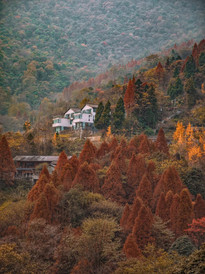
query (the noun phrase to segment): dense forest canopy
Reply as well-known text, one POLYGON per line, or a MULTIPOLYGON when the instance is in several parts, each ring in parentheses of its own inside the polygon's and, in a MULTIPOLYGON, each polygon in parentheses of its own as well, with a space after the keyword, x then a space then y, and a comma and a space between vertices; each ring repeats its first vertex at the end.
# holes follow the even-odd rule
POLYGON ((190 1, 184 0, 175 0, 171 1, 157 0, 140 1, 136 0, 116 1, 92 0, 88 1, 78 0, 52 0, 42 1, 36 0, 1 1, 0 14, 1 22, 0 38, 1 54, 0 52, 1 72, 0 82, 1 88, 1 101, 5 102, 0 114, 6 114, 11 100, 11 96, 15 97, 18 102, 27 102, 33 108, 37 107, 42 99, 48 95, 52 98, 56 92, 60 92, 75 80, 88 79, 115 63, 124 63, 133 58, 140 58, 160 50, 191 39, 198 41, 202 38, 205 32, 204 28, 205 22, 205 4, 203 0, 190 1))

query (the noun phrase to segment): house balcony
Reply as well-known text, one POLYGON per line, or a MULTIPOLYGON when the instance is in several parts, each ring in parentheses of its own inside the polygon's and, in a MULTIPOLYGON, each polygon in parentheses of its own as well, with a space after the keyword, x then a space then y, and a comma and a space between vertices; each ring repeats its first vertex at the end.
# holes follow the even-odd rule
POLYGON ((70 119, 62 118, 54 118, 53 121, 52 127, 57 128, 55 127, 60 127, 67 128, 72 127, 72 123, 70 119))

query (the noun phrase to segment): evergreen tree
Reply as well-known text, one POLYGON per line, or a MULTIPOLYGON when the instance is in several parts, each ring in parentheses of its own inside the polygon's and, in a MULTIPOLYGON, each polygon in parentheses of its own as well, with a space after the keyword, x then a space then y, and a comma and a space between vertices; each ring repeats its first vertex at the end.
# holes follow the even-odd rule
POLYGON ((191 79, 188 79, 186 83, 185 88, 186 95, 187 105, 189 108, 193 107, 196 103, 197 95, 196 90, 194 85, 194 81, 193 78, 189 78, 191 79))
POLYGON ((111 122, 111 105, 109 101, 109 99, 105 105, 104 109, 99 122, 100 122, 102 130, 103 129, 107 129, 111 122))
POLYGON ((196 66, 195 61, 192 55, 190 56, 189 57, 186 63, 184 70, 185 77, 188 78, 192 77, 193 75, 196 71, 196 66))
POLYGON ((201 66, 205 65, 205 52, 202 52, 199 57, 199 65, 201 66))
POLYGON ((178 96, 183 93, 183 85, 181 80, 178 76, 177 78, 171 81, 168 88, 167 93, 170 97, 172 99, 174 99, 178 96))
POLYGON ((124 102, 122 98, 123 97, 120 97, 117 103, 114 114, 113 115, 113 124, 115 129, 121 129, 124 121, 125 119, 125 113, 124 102))
POLYGON ((94 125, 97 129, 101 129, 102 128, 101 121, 100 121, 102 113, 103 113, 104 107, 102 102, 101 101, 98 105, 98 109, 97 107, 95 118, 94 125))

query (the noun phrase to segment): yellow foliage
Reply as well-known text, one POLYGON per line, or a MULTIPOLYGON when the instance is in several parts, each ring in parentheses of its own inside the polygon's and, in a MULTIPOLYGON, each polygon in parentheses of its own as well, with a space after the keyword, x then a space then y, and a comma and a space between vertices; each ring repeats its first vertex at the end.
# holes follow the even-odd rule
POLYGON ((176 142, 180 144, 184 143, 184 136, 185 138, 184 134, 185 130, 183 124, 183 123, 178 121, 177 124, 176 131, 174 133, 173 137, 175 141, 178 141, 176 142))
POLYGON ((108 126, 106 134, 106 137, 110 138, 112 134, 111 131, 111 126, 108 126))
POLYGON ((196 145, 192 146, 188 151, 188 157, 189 161, 190 161, 194 162, 198 160, 198 158, 201 158, 202 156, 202 154, 200 146, 196 145))

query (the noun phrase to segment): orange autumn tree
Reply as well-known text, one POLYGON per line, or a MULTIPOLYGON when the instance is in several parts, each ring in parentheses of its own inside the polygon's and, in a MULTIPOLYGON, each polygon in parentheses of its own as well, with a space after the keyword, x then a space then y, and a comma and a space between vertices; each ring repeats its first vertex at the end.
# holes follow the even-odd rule
POLYGON ((53 221, 54 215, 54 210, 59 201, 60 195, 59 191, 55 188, 54 184, 52 182, 47 184, 46 185, 43 192, 44 192, 45 195, 47 199, 47 203, 48 209, 50 212, 51 222, 53 221))
POLYGON ((35 204, 33 212, 30 217, 30 220, 32 220, 36 218, 42 218, 49 222, 50 224, 51 218, 51 212, 48 205, 48 201, 46 196, 44 192, 42 192, 39 197, 35 204))
POLYGON ((125 227, 124 225, 125 231, 131 231, 135 223, 135 219, 136 219, 140 210, 143 205, 143 201, 139 198, 141 197, 136 196, 135 198, 128 217, 127 219, 127 223, 125 227))
POLYGON ((142 200, 145 206, 149 206, 149 207, 151 206, 152 196, 152 187, 150 182, 148 178, 146 172, 143 176, 138 188, 136 192, 136 196, 140 197, 142 200))
POLYGON ((116 149, 118 145, 118 142, 116 138, 114 136, 109 144, 109 151, 112 151, 116 149))
POLYGON ((71 166, 73 167, 74 173, 75 175, 77 173, 79 166, 79 161, 76 155, 74 154, 68 161, 71 166))
POLYGON ((59 176, 60 177, 61 177, 63 168, 64 167, 67 162, 68 164, 68 159, 66 153, 63 151, 62 151, 59 156, 57 164, 55 168, 59 176))
POLYGON ((97 158, 100 158, 106 155, 109 151, 109 145, 104 141, 101 145, 99 149, 97 150, 96 154, 97 158))
POLYGON ((80 164, 84 163, 86 161, 87 163, 91 163, 95 157, 96 153, 96 148, 89 139, 87 139, 82 150, 80 154, 79 159, 80 164))
POLYGON ((28 194, 27 199, 29 200, 27 201, 33 202, 37 200, 39 198, 45 187, 49 182, 48 177, 47 179, 46 175, 42 174, 36 183, 32 188, 28 194))
POLYGON ((133 235, 130 233, 127 238, 123 247, 123 250, 127 258, 136 258, 142 256, 141 250, 139 248, 133 235))
POLYGON ((123 187, 122 176, 120 168, 117 162, 113 160, 106 174, 105 180, 103 186, 102 185, 101 191, 105 198, 109 199, 109 198, 114 201, 121 203, 124 203, 126 194, 124 189, 123 187))
POLYGON ((202 197, 201 194, 197 194, 197 195, 194 205, 194 211, 195 219, 199 219, 200 218, 205 217, 205 201, 202 197))
POLYGON ((74 169, 73 168, 70 163, 69 161, 63 168, 61 177, 61 181, 65 191, 69 191, 72 186, 72 183, 74 179, 75 175, 74 169))
POLYGON ((151 150, 150 143, 147 136, 143 134, 142 136, 142 140, 141 141, 138 149, 139 153, 145 154, 149 154, 151 150))
POLYGON ((126 205, 125 205, 123 213, 120 221, 120 224, 126 231, 127 223, 130 213, 130 207, 127 202, 126 205))
POLYGON ((16 169, 11 153, 8 143, 4 134, 0 142, 0 180, 5 182, 7 184, 12 184, 14 179, 14 174, 15 176, 16 169))
POLYGON ((96 173, 95 170, 92 169, 87 162, 83 162, 85 163, 81 164, 76 175, 74 180, 72 184, 72 186, 79 184, 83 186, 84 190, 95 192, 99 192, 100 188, 99 181, 96 173))
POLYGON ((124 97, 124 103, 125 109, 128 115, 129 114, 132 112, 134 105, 135 102, 134 97, 134 84, 132 80, 130 79, 128 83, 126 91, 124 97))
POLYGON ((157 140, 156 140, 155 144, 158 150, 159 150, 165 153, 165 154, 169 154, 169 150, 166 139, 164 133, 163 129, 161 127, 160 129, 157 136, 157 140))

